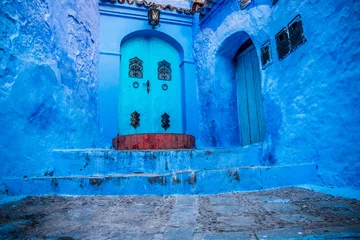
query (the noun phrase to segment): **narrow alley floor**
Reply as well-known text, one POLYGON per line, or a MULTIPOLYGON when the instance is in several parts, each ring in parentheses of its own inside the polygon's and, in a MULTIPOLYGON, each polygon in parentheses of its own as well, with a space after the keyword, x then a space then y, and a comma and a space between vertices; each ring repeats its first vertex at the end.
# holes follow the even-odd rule
POLYGON ((360 239, 360 201, 327 195, 300 188, 292 187, 266 191, 243 193, 234 193, 204 196, 131 196, 127 197, 119 196, 59 196, 27 197, 21 200, 0 205, 0 239, 148 239, 292 239, 360 239))

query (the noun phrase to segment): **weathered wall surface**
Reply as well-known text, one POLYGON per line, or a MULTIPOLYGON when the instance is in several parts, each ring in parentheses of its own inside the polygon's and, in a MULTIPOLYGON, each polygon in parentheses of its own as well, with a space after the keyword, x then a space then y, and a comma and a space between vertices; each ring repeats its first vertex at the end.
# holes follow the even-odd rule
POLYGON ((153 2, 165 5, 169 5, 177 7, 185 8, 186 9, 190 8, 190 5, 189 0, 156 0, 158 1, 153 1, 153 2))
POLYGON ((93 147, 97 138, 98 129, 97 118, 97 71, 99 36, 99 14, 97 1, 73 0, 61 1, 39 0, 30 1, 18 0, 0 0, 0 134, 0 182, 2 177, 13 176, 17 177, 43 175, 51 165, 50 151, 54 148, 78 148, 93 147))
POLYGON ((297 164, 307 162, 318 162, 320 176, 326 185, 351 186, 360 187, 359 173, 360 169, 360 70, 359 66, 360 58, 360 1, 335 1, 319 0, 289 1, 281 0, 273 7, 270 0, 257 0, 244 10, 239 10, 238 1, 228 0, 216 10, 216 15, 203 19, 195 29, 194 55, 196 60, 200 109, 200 145, 220 147, 238 145, 238 131, 236 99, 236 82, 231 60, 246 37, 246 32, 251 37, 259 54, 261 45, 270 39, 274 63, 265 70, 261 70, 262 80, 262 90, 265 112, 267 132, 263 147, 265 151, 263 160, 264 164, 297 164), (297 14, 301 14, 307 42, 281 61, 278 60, 275 43, 275 35, 293 19, 297 14))

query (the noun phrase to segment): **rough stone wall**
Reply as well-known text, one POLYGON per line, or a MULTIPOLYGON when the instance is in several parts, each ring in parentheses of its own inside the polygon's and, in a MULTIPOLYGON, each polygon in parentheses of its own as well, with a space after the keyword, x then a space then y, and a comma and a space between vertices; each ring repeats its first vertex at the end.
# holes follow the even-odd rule
POLYGON ((263 164, 296 164, 306 162, 318 162, 320 176, 325 184, 331 185, 360 187, 360 181, 358 177, 360 170, 360 57, 360 4, 358 0, 342 1, 317 0, 291 1, 280 0, 273 7, 270 0, 255 0, 246 10, 240 10, 237 0, 231 0, 224 3, 210 19, 204 18, 195 29, 194 55, 197 68, 198 93, 201 111, 200 125, 201 133, 198 145, 222 147, 238 144, 238 131, 236 101, 235 80, 231 63, 231 59, 240 45, 245 32, 251 37, 259 54, 261 45, 270 39, 274 63, 265 70, 261 70, 262 80, 262 89, 267 131, 266 138, 263 143, 264 153, 263 164), (283 60, 279 62, 275 44, 275 35, 293 19, 297 14, 301 14, 307 42, 301 46, 283 60))
POLYGON ((99 14, 97 1, 73 0, 60 1, 40 0, 0 0, 0 137, 0 182, 2 177, 13 176, 17 177, 43 175, 51 166, 51 149, 56 148, 79 148, 94 147, 98 132, 97 107, 97 75, 99 32, 99 14))

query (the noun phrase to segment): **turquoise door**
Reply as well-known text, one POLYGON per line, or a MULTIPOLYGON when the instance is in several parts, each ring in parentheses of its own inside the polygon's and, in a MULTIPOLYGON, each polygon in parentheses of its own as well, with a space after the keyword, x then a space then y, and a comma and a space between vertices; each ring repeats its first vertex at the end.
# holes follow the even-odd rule
POLYGON ((120 92, 119 115, 120 113, 118 127, 120 135, 147 133, 183 133, 182 103, 181 99, 182 93, 180 75, 180 58, 178 52, 169 44, 157 38, 136 38, 127 42, 121 47, 120 92))
POLYGON ((240 129, 240 139, 241 145, 248 145, 254 143, 261 142, 264 138, 266 132, 265 127, 263 104, 261 92, 261 84, 258 59, 254 45, 253 45, 237 55, 236 60, 237 98, 238 96, 238 113, 240 129))

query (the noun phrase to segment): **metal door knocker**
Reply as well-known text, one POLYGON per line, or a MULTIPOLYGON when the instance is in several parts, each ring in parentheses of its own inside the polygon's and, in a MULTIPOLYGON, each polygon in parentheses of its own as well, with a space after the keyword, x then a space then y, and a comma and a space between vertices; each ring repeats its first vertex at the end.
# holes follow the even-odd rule
POLYGON ((163 84, 162 87, 162 88, 165 92, 168 88, 168 85, 167 84, 163 84))
POLYGON ((133 85, 134 88, 138 88, 139 87, 139 83, 138 82, 134 82, 133 85))

